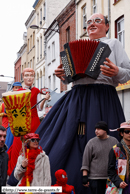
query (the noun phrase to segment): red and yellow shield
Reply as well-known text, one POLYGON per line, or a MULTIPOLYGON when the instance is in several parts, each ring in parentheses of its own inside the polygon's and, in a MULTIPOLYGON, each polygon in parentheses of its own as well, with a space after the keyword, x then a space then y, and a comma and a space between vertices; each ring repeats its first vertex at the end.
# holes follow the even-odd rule
POLYGON ((31 130, 31 105, 30 101, 31 95, 31 91, 29 90, 20 90, 22 91, 11 92, 7 92, 2 94, 3 98, 2 98, 5 104, 6 111, 8 118, 11 131, 13 135, 19 137, 17 136, 22 136, 30 132, 31 130))

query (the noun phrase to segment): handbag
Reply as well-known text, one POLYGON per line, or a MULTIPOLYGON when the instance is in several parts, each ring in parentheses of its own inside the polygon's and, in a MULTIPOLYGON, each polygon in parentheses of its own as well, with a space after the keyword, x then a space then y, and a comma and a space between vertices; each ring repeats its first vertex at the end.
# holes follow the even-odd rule
POLYGON ((107 187, 105 194, 122 194, 122 190, 123 192, 122 188, 117 188, 113 183, 107 187))

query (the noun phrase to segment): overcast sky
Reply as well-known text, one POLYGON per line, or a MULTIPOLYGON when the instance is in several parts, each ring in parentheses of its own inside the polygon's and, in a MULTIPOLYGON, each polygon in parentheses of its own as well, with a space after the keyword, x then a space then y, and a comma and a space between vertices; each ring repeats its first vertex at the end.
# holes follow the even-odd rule
MULTIPOLYGON (((1 7, 0 16, 1 20, 0 41, 0 45, 1 49, 0 54, 1 54, 0 59, 0 75, 10 76, 13 77, 14 75, 14 63, 17 58, 17 53, 20 49, 23 44, 23 33, 27 31, 25 25, 25 23, 28 18, 30 14, 33 9, 33 7, 32 7, 35 1, 36 0, 2 0, 0 3, 1 7)), ((13 79, 9 78, 1 78, 0 76, 0 81, 10 81, 13 79)))

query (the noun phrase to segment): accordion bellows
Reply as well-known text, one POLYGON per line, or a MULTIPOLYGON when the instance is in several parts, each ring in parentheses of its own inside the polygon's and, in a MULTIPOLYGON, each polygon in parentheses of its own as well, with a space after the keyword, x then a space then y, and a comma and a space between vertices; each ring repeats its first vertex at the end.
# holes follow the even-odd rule
POLYGON ((63 50, 60 54, 62 62, 65 72, 68 82, 72 82, 81 78, 88 76, 96 80, 100 72, 100 65, 103 65, 103 63, 105 60, 105 58, 109 56, 111 52, 110 48, 109 48, 108 44, 102 42, 90 40, 78 40, 64 44, 64 52, 63 50))

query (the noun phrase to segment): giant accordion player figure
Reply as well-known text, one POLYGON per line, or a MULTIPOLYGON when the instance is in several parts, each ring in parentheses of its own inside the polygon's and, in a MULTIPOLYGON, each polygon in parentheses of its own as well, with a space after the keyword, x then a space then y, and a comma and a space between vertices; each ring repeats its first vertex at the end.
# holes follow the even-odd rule
MULTIPOLYGON (((98 21, 101 23, 92 22, 94 27, 92 33, 98 29, 101 31, 100 37, 95 32, 95 37, 89 38, 92 39, 100 38, 100 41, 108 45, 111 51, 108 55, 110 61, 118 67, 119 71, 118 75, 112 77, 103 75, 100 71, 96 79, 93 78, 88 75, 84 75, 80 78, 73 80, 73 85, 72 89, 65 94, 52 108, 42 122, 36 131, 39 135, 41 139, 40 144, 45 151, 49 157, 50 161, 52 178, 52 184, 55 184, 56 180, 54 174, 59 169, 64 169, 67 173, 69 178, 68 183, 69 185, 73 185, 75 189, 75 193, 82 194, 89 193, 89 188, 85 188, 82 184, 82 172, 80 171, 82 164, 82 157, 85 146, 88 141, 95 136, 95 125, 98 121, 103 120, 107 123, 109 128, 115 128, 119 126, 125 119, 123 112, 115 87, 120 83, 124 83, 130 79, 130 69, 129 60, 120 42, 116 39, 109 39, 106 37, 106 32, 107 30, 104 18, 101 14, 96 14, 91 18, 100 17, 98 21)), ((74 57, 79 58, 79 68, 80 66, 80 61, 82 61, 81 57, 87 55, 86 49, 79 50, 79 55, 74 57)), ((67 76, 64 76, 65 80, 63 82, 68 85, 69 82, 67 76)), ((55 71, 57 76, 61 66, 55 71)), ((111 134, 116 137, 118 136, 116 132, 111 134)), ((98 66, 104 65, 103 60, 98 66)), ((109 61, 106 57, 105 61, 109 61)), ((75 50, 76 46, 72 49, 75 50)), ((93 57, 92 60, 96 60, 93 57)))
MULTIPOLYGON (((56 103, 48 114, 42 122, 36 132, 40 135, 41 140, 40 144, 49 156, 51 166, 52 178, 53 184, 55 181, 54 172, 60 168, 64 168, 70 178, 68 183, 74 185, 76 193, 80 194, 86 192, 82 185, 81 176, 82 176, 80 171, 82 160, 82 155, 87 141, 95 136, 94 124, 100 120, 105 120, 108 124, 109 128, 119 126, 120 122, 125 120, 123 112, 116 91, 114 87, 114 80, 103 75, 99 72, 97 78, 91 78, 89 75, 85 74, 85 76, 80 74, 83 78, 79 78, 75 73, 76 80, 77 81, 73 80, 74 85, 72 89, 56 103), (108 84, 104 83, 107 78, 108 84), (113 82, 113 84, 110 83, 113 82)), ((69 83, 74 77, 69 78, 69 83)), ((116 43, 120 45, 119 41, 116 43)), ((102 61, 99 65, 104 63, 102 61)), ((68 78, 66 75, 66 81, 68 78)), ((115 137, 117 137, 115 132, 115 137)))

